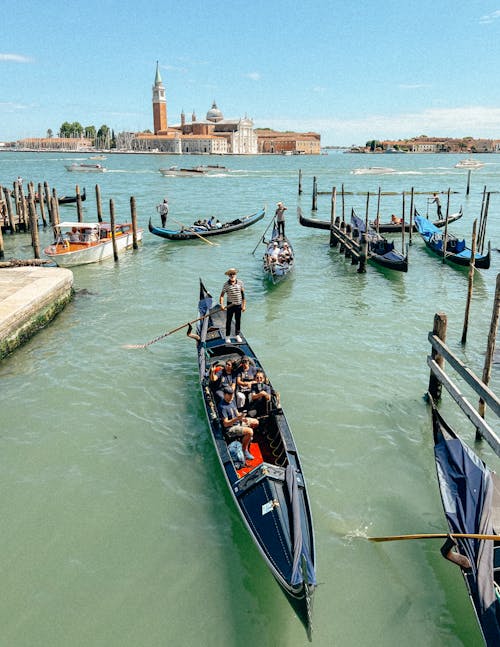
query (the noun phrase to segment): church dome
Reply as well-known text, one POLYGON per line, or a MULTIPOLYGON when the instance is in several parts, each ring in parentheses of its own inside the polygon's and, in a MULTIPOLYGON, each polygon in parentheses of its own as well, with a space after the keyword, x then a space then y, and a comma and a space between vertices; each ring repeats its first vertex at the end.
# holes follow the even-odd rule
POLYGON ((207 113, 206 118, 207 121, 218 122, 222 120, 223 120, 223 114, 218 108, 215 101, 214 101, 211 108, 207 113))

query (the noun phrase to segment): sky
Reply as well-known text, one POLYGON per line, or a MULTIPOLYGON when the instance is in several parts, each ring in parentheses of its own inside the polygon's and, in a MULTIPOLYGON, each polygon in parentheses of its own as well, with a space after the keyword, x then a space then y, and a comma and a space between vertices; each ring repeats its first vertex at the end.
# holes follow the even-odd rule
POLYGON ((30 2, 19 0, 12 11, 2 11, 0 33, 0 142, 29 137, 44 137, 50 128, 55 135, 64 121, 99 127, 104 124, 116 132, 152 129, 152 90, 157 59, 166 92, 169 125, 178 124, 183 109, 189 122, 193 109, 199 119, 204 118, 214 99, 225 118, 251 117, 255 127, 320 132, 322 145, 350 146, 374 139, 402 139, 416 136, 500 138, 500 0, 432 0, 379 0, 294 2, 282 0, 202 0, 147 0, 143 2, 103 0, 30 2))

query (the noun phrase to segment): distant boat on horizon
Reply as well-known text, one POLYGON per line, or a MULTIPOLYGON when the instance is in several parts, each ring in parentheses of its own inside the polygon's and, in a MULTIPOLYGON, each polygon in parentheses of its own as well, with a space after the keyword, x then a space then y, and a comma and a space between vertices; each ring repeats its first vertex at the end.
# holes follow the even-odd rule
POLYGON ((351 174, 357 174, 355 175, 364 174, 388 174, 396 172, 394 169, 386 167, 367 167, 365 168, 359 168, 351 170, 351 174))

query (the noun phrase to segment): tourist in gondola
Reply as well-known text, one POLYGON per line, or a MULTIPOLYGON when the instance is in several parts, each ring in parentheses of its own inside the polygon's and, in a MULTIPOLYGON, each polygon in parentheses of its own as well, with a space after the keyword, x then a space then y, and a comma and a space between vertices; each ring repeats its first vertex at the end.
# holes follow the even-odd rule
POLYGON ((249 461, 253 460, 254 456, 249 452, 249 448, 253 435, 253 429, 258 428, 259 422, 257 419, 245 416, 244 413, 239 412, 234 401, 232 387, 225 387, 223 395, 223 400, 219 406, 220 414, 227 438, 230 440, 241 438, 245 459, 249 461))
POLYGON ((265 383, 265 373, 261 370, 257 370, 255 376, 255 380, 252 385, 249 397, 249 402, 256 410, 256 415, 261 416, 267 414, 268 404, 271 399, 271 389, 269 385, 265 383))
POLYGON ((277 202, 277 208, 275 212, 276 221, 277 225, 277 231, 279 235, 285 236, 285 212, 288 208, 281 202, 277 202))
POLYGON ((236 372, 237 404, 239 409, 247 404, 251 388, 255 381, 256 368, 250 364, 250 361, 248 357, 244 356, 241 360, 240 365, 236 372), (240 405, 239 399, 241 396, 242 404, 240 405))
POLYGON ((242 281, 236 278, 238 270, 234 268, 230 268, 224 273, 228 276, 228 280, 223 285, 219 300, 221 309, 227 311, 226 316, 226 336, 225 341, 227 344, 231 343, 231 324, 234 315, 235 323, 235 339, 237 343, 242 343, 242 339, 240 335, 241 319, 241 314, 246 310, 246 302, 244 290, 244 285, 242 281), (227 304, 224 307, 224 295, 226 295, 227 304))

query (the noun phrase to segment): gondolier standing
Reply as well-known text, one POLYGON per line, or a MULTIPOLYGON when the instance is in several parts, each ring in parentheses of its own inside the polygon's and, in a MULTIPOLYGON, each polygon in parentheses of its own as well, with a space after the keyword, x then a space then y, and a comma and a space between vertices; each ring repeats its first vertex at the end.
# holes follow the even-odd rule
POLYGON ((439 219, 442 218, 442 214, 441 203, 439 197, 435 192, 432 199, 430 199, 430 204, 434 203, 436 204, 437 212, 437 216, 439 219))
POLYGON ((226 320, 226 343, 231 343, 231 326, 233 315, 235 320, 235 339, 237 343, 242 343, 242 339, 240 335, 241 313, 245 311, 246 305, 243 282, 236 278, 238 270, 234 268, 230 268, 225 273, 229 278, 223 285, 219 300, 222 310, 227 309, 226 320), (226 307, 224 305, 224 294, 227 298, 226 307))
POLYGON ((276 218, 278 235, 285 236, 285 212, 288 208, 281 202, 277 202, 277 208, 275 212, 275 216, 276 218))
POLYGON ((166 225, 167 217, 169 209, 168 204, 168 200, 166 196, 161 204, 157 205, 157 209, 159 212, 161 219, 163 229, 166 225))

